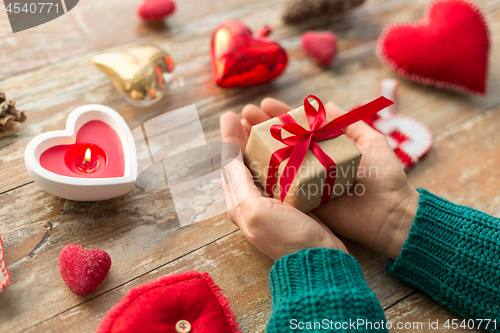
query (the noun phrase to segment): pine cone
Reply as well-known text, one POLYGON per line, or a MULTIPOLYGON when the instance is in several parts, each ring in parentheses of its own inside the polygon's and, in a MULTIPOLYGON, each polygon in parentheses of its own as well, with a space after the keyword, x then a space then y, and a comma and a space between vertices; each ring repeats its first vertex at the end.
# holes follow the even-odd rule
POLYGON ((297 23, 316 16, 328 13, 333 15, 342 13, 347 11, 362 4, 365 0, 288 0, 283 16, 283 20, 287 23, 297 23))
POLYGON ((24 112, 20 112, 16 110, 15 105, 15 100, 7 100, 6 96, 4 92, 0 92, 0 130, 5 128, 11 125, 15 121, 20 122, 24 122, 26 119, 24 112))

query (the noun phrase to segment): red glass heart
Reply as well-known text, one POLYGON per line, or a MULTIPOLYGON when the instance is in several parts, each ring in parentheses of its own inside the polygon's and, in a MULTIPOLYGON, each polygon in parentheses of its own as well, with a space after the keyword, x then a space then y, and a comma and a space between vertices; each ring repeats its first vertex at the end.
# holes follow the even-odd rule
POLYGON ((239 21, 226 21, 217 27, 212 36, 212 47, 211 51, 212 61, 213 76, 215 83, 222 87, 242 87, 266 82, 275 78, 283 72, 287 64, 287 56, 285 51, 278 44, 266 37, 273 30, 269 27, 264 27, 258 30, 252 35, 251 31, 239 21))
POLYGON ((59 145, 51 147, 44 151, 40 156, 40 165, 47 170, 63 176, 89 178, 102 178, 123 177, 125 170, 125 158, 121 142, 119 137, 115 130, 102 121, 94 120, 83 125, 78 131, 75 144, 69 145, 59 145), (86 172, 81 170, 80 162, 84 157, 85 152, 88 147, 92 150, 92 155, 89 161, 89 170, 86 172))

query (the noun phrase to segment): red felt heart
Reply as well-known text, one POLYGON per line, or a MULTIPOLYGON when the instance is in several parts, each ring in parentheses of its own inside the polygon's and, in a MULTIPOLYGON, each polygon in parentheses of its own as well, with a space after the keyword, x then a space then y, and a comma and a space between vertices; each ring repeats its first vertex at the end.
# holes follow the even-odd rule
POLYGON ((144 20, 149 21, 158 21, 163 19, 173 13, 175 9, 175 2, 172 0, 144 0, 144 2, 140 4, 137 10, 138 15, 144 20))
POLYGON ((71 291, 78 295, 85 295, 93 291, 105 278, 111 266, 111 258, 105 251, 97 249, 89 250, 80 245, 68 245, 62 249, 59 259, 59 266, 61 275, 64 281, 71 291))
POLYGON ((155 333, 178 332, 175 327, 181 321, 187 321, 191 329, 186 331, 193 333, 199 332, 208 333, 239 333, 238 324, 234 315, 228 305, 228 300, 220 293, 220 289, 207 273, 190 272, 167 276, 133 289, 107 313, 97 328, 97 333, 131 333, 142 332, 155 333))
POLYGON ((222 87, 239 87, 262 83, 273 79, 280 75, 285 69, 287 62, 287 56, 284 50, 276 43, 266 37, 272 31, 270 27, 264 27, 258 30, 252 35, 249 29, 239 21, 226 21, 217 27, 212 36, 212 46, 211 50, 212 62, 213 76, 215 83, 222 87))
POLYGON ((482 14, 473 3, 462 0, 441 0, 431 4, 424 17, 415 23, 401 23, 389 26, 383 31, 378 40, 377 47, 379 58, 393 70, 403 77, 422 84, 427 84, 468 93, 484 94, 486 90, 486 83, 489 46, 489 34, 487 26, 482 14))
POLYGON ((314 31, 309 31, 302 34, 301 41, 302 47, 308 56, 315 60, 319 64, 323 66, 327 66, 331 64, 336 54, 337 43, 335 35, 329 31, 318 32, 314 31))
MULTIPOLYGON (((100 178, 123 177, 125 170, 125 159, 122 145, 119 137, 115 130, 102 121, 94 120, 87 123, 80 128, 77 134, 75 144, 71 145, 60 145, 49 148, 40 155, 40 165, 45 169, 60 175, 71 177, 94 178, 100 178), (97 145, 98 151, 102 152, 103 158, 106 162, 102 172, 92 174, 80 175, 71 171, 74 166, 68 164, 67 160, 69 155, 78 149, 78 146, 90 145, 91 149, 97 145)), ((85 155, 83 150, 82 155, 85 155)))

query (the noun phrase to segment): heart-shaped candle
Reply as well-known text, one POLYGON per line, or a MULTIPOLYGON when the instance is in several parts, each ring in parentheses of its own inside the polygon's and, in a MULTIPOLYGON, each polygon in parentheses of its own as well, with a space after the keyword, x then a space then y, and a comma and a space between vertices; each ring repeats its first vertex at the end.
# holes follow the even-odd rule
POLYGON ((87 105, 78 108, 71 113, 67 121, 66 130, 45 133, 36 137, 29 143, 25 153, 25 161, 28 171, 35 182, 48 191, 63 198, 80 201, 93 201, 109 199, 126 193, 134 186, 137 175, 137 163, 136 150, 132 134, 123 118, 115 111, 106 106, 98 105, 87 105))

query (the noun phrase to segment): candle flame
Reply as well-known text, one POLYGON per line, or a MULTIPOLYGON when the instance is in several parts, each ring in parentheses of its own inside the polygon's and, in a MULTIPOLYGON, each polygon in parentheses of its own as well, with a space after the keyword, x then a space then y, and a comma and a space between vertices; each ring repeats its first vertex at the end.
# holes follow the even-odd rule
POLYGON ((90 148, 86 148, 88 149, 86 150, 84 159, 85 163, 88 163, 86 164, 90 163, 91 159, 91 152, 90 148))

